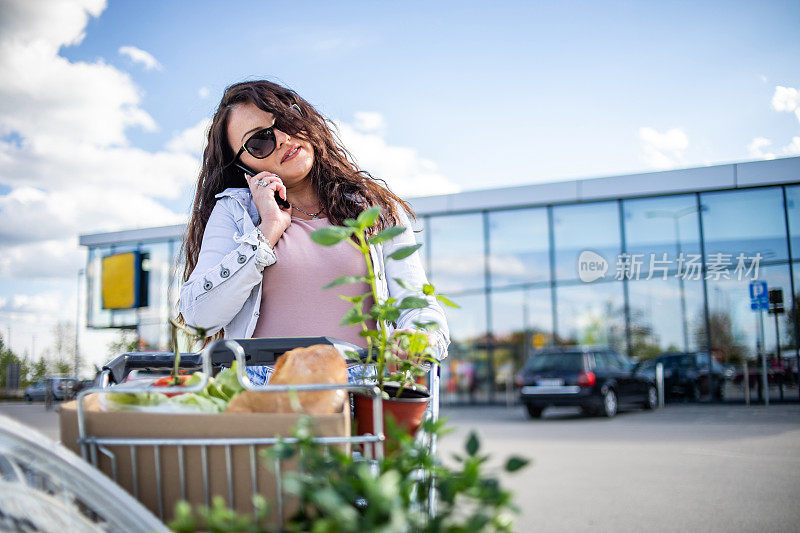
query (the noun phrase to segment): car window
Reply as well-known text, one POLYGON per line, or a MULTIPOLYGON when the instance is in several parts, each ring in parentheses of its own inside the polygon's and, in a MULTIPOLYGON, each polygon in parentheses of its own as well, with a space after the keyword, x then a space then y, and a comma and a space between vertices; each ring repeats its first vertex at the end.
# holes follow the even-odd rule
POLYGON ((580 372, 584 370, 583 359, 583 352, 565 352, 551 353, 545 352, 533 356, 526 365, 526 369, 532 371, 569 371, 580 372))
POLYGON ((679 358, 675 357, 666 357, 661 360, 664 366, 664 368, 674 369, 678 367, 679 365, 679 358))
POLYGON ((601 370, 608 370, 610 367, 606 354, 601 352, 594 352, 594 357, 596 369, 601 370))
POLYGON ((596 355, 599 355, 605 361, 606 365, 605 369, 618 370, 625 370, 626 366, 622 362, 613 352, 600 352, 596 355))
POLYGON ((633 361, 619 353, 615 352, 608 352, 611 358, 619 368, 624 370, 628 370, 634 366, 633 361))

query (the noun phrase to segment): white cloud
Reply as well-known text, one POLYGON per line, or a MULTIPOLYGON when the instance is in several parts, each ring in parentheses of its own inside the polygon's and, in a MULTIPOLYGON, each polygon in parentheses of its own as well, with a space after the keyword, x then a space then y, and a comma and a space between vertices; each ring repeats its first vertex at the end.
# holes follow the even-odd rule
POLYGON ((361 111, 354 114, 355 122, 353 126, 357 129, 363 132, 383 132, 386 128, 385 118, 378 112, 367 112, 361 111))
POLYGON ((0 313, 14 313, 44 315, 49 315, 55 317, 62 316, 64 304, 62 293, 57 291, 50 291, 50 292, 34 294, 15 294, 0 301, 0 313))
POLYGON ((166 148, 172 152, 181 152, 200 156, 205 146, 209 129, 211 124, 211 120, 207 118, 202 120, 195 125, 175 134, 171 140, 166 144, 166 148))
POLYGON ((106 0, 52 0, 46 3, 26 0, 4 0, 0 5, 0 35, 5 42, 14 42, 33 43, 51 48, 54 53, 61 45, 74 45, 80 43, 85 36, 84 30, 90 16, 97 17, 106 7, 106 0))
POLYGON ((791 155, 800 154, 800 136, 794 136, 790 144, 782 148, 783 153, 787 155, 791 155))
POLYGON ((747 147, 749 156, 755 159, 775 159, 775 154, 771 152, 764 152, 764 149, 773 144, 772 141, 763 137, 756 137, 747 147))
POLYGON ((198 97, 202 99, 203 99, 207 98, 210 94, 210 89, 207 87, 201 87, 198 91, 198 97))
POLYGON ((793 112, 800 122, 800 90, 789 87, 777 86, 772 99, 772 108, 777 111, 788 112, 793 112))
POLYGON ((154 70, 163 71, 163 66, 151 54, 139 48, 132 46, 123 46, 119 48, 118 53, 128 57, 135 63, 142 64, 146 70, 154 70))
MULTIPOLYGON (((37 348, 47 346, 54 321, 75 318, 76 272, 86 263, 86 250, 78 245, 78 234, 180 223, 185 221, 185 215, 166 208, 160 201, 177 199, 198 174, 203 121, 175 134, 162 150, 148 151, 132 146, 127 136, 131 127, 156 132, 157 122, 142 108, 143 92, 128 75, 101 59, 90 62, 72 62, 59 55, 60 48, 82 42, 89 18, 98 16, 107 4, 102 0, 49 0, 43 3, 26 0, 0 1, 0 183, 11 190, 0 196, 0 278, 6 278, 5 286, 48 287, 40 289, 5 291, 0 296, 0 326, 11 326, 28 337, 37 335, 37 348)), ((83 331, 86 344, 93 343, 98 358, 105 357, 101 344, 109 336, 83 331)), ((145 56, 127 53, 134 60, 145 56)))
POLYGON ((414 148, 389 145, 385 138, 386 125, 383 116, 374 112, 360 112, 355 114, 355 123, 336 122, 339 134, 346 148, 353 154, 360 168, 368 171, 376 178, 383 179, 396 194, 409 197, 457 192, 460 189, 458 185, 439 172, 435 162, 420 156, 414 148))
POLYGON ((661 133, 650 127, 640 127, 638 131, 638 136, 641 142, 643 154, 642 156, 645 162, 652 167, 659 168, 670 168, 680 164, 685 164, 686 160, 683 154, 689 145, 688 137, 684 131, 678 128, 673 128, 661 133))
MULTIPOLYGON (((13 252, 11 247, 25 243, 29 245, 60 238, 78 254, 77 234, 117 230, 182 223, 186 218, 169 210, 153 199, 141 194, 130 194, 123 188, 108 188, 88 187, 73 191, 42 191, 28 187, 14 189, 9 195, 0 198, 0 247, 6 259, 13 252)), ((50 265, 53 275, 57 275, 57 266, 50 265)), ((24 269, 19 274, 24 276, 24 269)))
MULTIPOLYGON (((800 123, 800 90, 792 87, 776 86, 771 102, 772 109, 779 112, 784 112, 793 113, 800 123)), ((793 155, 800 154, 800 137, 794 136, 789 143, 781 148, 782 155, 793 155)), ((773 158, 775 154, 770 154, 773 158)))

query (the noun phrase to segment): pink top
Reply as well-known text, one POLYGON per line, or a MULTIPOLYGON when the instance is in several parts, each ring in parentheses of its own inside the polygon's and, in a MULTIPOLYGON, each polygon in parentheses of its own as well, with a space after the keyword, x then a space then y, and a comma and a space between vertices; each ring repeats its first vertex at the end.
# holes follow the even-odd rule
MULTIPOLYGON (((369 292, 369 285, 365 282, 341 285, 328 289, 321 288, 340 276, 367 275, 367 270, 363 255, 346 241, 333 246, 323 246, 313 242, 309 233, 331 224, 327 218, 307 220, 292 217, 291 223, 274 248, 278 262, 264 269, 260 312, 253 337, 331 336, 366 348, 366 339, 359 336, 361 325, 339 326, 340 322, 347 310, 352 306, 351 302, 341 299, 339 295, 354 296, 369 292)), ((370 296, 364 303, 363 310, 368 310, 372 305, 373 300, 370 296)), ((368 327, 375 329, 375 321, 368 321, 368 327)))

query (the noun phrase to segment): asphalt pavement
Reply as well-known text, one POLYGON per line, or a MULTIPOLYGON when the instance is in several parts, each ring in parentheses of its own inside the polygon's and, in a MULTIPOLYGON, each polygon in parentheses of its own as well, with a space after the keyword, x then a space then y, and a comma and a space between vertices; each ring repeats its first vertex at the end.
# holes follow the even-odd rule
MULTIPOLYGON (((517 474, 501 476, 505 485, 513 489, 521 514, 516 518, 517 532, 546 531, 639 532, 643 531, 776 532, 800 530, 800 404, 777 404, 766 408, 758 406, 672 404, 656 412, 640 411, 623 412, 612 419, 588 418, 571 409, 550 409, 542 420, 529 420, 521 407, 447 407, 441 411, 456 430, 441 440, 440 451, 446 461, 454 451, 461 451, 469 431, 477 430, 483 451, 493 456, 490 465, 498 473, 505 457, 519 455, 532 459, 532 464, 517 474)), ((55 411, 46 411, 43 404, 0 403, 0 414, 13 417, 52 438, 58 439, 58 420, 55 411)))
POLYGON ((477 431, 484 449, 492 455, 496 470, 509 455, 522 455, 532 460, 532 465, 518 473, 503 477, 504 485, 514 489, 516 503, 523 511, 517 519, 517 531, 600 532, 686 531, 711 532, 800 532, 800 404, 773 405, 769 407, 690 404, 669 404, 666 408, 652 412, 640 410, 621 413, 612 419, 589 418, 570 408, 549 409, 542 420, 528 420, 521 407, 448 408, 443 413, 457 430, 443 439, 440 448, 445 459, 454 451, 461 451, 469 430, 477 431))

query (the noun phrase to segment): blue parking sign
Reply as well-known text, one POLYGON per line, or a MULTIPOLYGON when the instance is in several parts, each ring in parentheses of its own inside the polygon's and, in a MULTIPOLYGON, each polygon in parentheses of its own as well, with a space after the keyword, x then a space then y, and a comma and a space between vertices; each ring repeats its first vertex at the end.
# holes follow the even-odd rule
POLYGON ((769 295, 766 281, 751 281, 749 286, 750 298, 750 304, 751 310, 757 311, 762 310, 769 310, 769 295))

